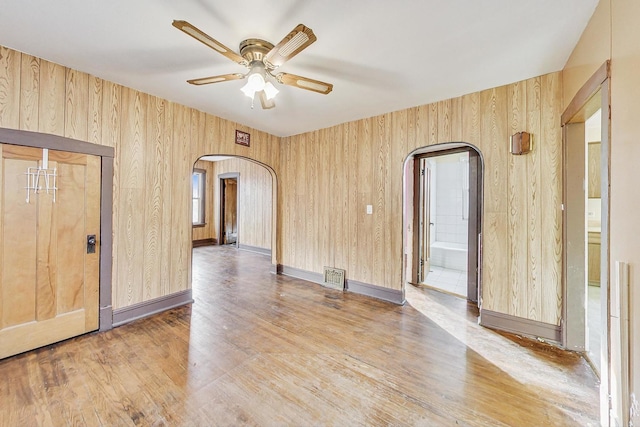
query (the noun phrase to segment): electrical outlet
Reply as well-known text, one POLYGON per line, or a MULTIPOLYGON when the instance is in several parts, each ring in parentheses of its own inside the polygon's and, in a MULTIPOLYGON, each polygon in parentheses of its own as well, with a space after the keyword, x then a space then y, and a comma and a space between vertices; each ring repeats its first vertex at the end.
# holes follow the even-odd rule
POLYGON ((373 214, 373 206, 371 205, 367 205, 366 208, 366 214, 370 215, 373 214))

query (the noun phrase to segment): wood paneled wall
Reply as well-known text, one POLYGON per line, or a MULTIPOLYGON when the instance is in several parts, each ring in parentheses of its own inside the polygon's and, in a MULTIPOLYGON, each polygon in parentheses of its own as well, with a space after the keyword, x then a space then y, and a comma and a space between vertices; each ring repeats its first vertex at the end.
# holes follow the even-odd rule
POLYGON ((220 154, 239 155, 256 160, 277 169, 279 138, 149 95, 11 49, 0 47, 0 127, 44 132, 115 147, 114 172, 113 229, 113 305, 116 309, 187 289, 190 285, 191 239, 191 173, 195 160, 206 154, 220 154), (251 148, 238 145, 234 141, 236 128, 251 133, 251 148))
POLYGON ((402 185, 403 161, 415 148, 451 141, 463 141, 476 145, 484 156, 484 215, 483 308, 552 324, 559 323, 561 288, 561 139, 559 122, 562 100, 559 74, 551 74, 515 84, 286 138, 280 138, 15 51, 0 47, 0 127, 46 132, 115 147, 113 304, 115 309, 187 289, 189 282, 191 248, 190 177, 195 160, 206 154, 247 156, 268 166, 277 172, 278 214, 278 250, 281 264, 319 273, 324 265, 345 268, 349 279, 394 289, 402 288, 402 185), (508 136, 524 129, 534 134, 534 153, 516 158, 508 153, 508 136), (234 144, 235 129, 251 132, 251 148, 234 144), (373 215, 366 215, 365 206, 373 204, 373 215))
POLYGON ((558 325, 561 312, 561 165, 561 130, 559 121, 562 105, 560 74, 554 73, 529 80, 427 105, 404 110, 281 139, 280 197, 282 264, 320 274, 324 265, 345 269, 348 279, 394 289, 402 289, 402 245, 403 161, 416 148, 446 142, 468 142, 479 148, 484 160, 483 257, 483 308, 524 318, 558 325), (528 155, 514 156, 509 153, 509 135, 519 131, 528 131, 534 135, 534 151, 528 155), (366 205, 373 205, 373 215, 366 215, 366 205))
POLYGON ((273 204, 272 177, 270 172, 263 166, 251 161, 240 158, 232 158, 227 160, 217 161, 197 161, 196 167, 207 171, 206 219, 206 227, 194 228, 194 240, 201 239, 218 238, 220 223, 219 215, 220 211, 220 188, 218 175, 226 173, 239 173, 238 190, 238 216, 239 244, 271 250, 272 246, 273 204))

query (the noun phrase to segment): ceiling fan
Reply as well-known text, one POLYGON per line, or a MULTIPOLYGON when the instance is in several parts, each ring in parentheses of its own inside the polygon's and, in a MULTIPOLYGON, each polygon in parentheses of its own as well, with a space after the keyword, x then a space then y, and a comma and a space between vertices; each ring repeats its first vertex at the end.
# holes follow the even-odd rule
POLYGON ((252 109, 254 96, 258 94, 263 109, 269 109, 275 107, 274 97, 279 92, 269 80, 272 78, 279 83, 324 94, 330 93, 333 88, 332 84, 309 78, 282 72, 274 73, 279 67, 316 41, 316 37, 311 29, 301 24, 297 25, 293 30, 276 45, 264 40, 253 38, 243 40, 239 46, 239 54, 233 51, 188 22, 181 20, 174 20, 172 25, 180 30, 233 61, 250 69, 246 74, 238 73, 227 74, 188 80, 189 84, 200 85, 243 79, 248 79, 247 84, 240 90, 252 99, 252 109))

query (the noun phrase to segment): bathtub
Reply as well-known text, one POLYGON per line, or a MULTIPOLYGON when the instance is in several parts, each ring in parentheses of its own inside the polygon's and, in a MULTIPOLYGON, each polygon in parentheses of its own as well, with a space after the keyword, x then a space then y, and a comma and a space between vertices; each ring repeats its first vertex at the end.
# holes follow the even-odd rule
POLYGON ((465 244, 446 242, 434 241, 430 247, 430 264, 434 266, 462 271, 467 271, 468 256, 467 245, 465 244))

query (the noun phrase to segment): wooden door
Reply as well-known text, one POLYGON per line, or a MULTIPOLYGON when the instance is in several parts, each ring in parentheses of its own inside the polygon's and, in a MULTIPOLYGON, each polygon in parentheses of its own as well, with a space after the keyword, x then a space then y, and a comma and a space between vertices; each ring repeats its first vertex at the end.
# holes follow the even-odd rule
POLYGON ((423 284, 430 270, 430 229, 431 225, 430 214, 430 196, 431 174, 428 161, 425 157, 419 160, 419 167, 417 172, 419 175, 419 188, 418 207, 419 229, 419 282, 423 284))
POLYGON ((238 230, 237 219, 237 180, 234 178, 229 178, 224 180, 224 244, 233 244, 237 243, 237 234, 238 230))
POLYGON ((27 200, 27 168, 42 165, 43 149, 0 144, 0 359, 98 329, 99 322, 100 182, 101 165, 100 157, 48 150, 48 168, 57 170, 55 201, 53 191, 48 194, 44 189, 35 195, 32 190, 27 200), (88 253, 88 235, 96 235, 95 253, 88 253))

